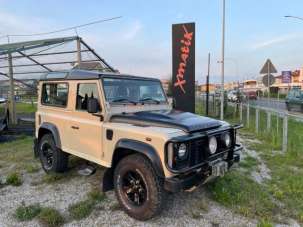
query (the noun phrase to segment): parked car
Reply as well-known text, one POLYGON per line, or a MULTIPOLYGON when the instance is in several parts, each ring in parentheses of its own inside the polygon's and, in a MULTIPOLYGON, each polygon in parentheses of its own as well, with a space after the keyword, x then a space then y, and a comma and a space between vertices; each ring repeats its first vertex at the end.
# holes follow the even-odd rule
POLYGON ((288 94, 285 100, 286 106, 288 111, 290 111, 294 109, 303 112, 303 91, 300 89, 291 89, 288 94))
POLYGON ((40 81, 38 87, 38 108, 36 114, 36 123, 34 152, 40 159, 42 166, 46 173, 67 171, 69 153, 103 166, 107 168, 103 178, 103 191, 114 190, 119 203, 128 215, 139 220, 147 220, 159 213, 166 198, 164 193, 190 189, 217 177, 223 176, 234 163, 239 161, 242 148, 237 142, 236 131, 242 126, 233 126, 225 122, 172 109, 162 88, 160 80, 112 73, 105 73, 78 70, 74 70, 63 73, 50 73, 45 79, 40 81))
POLYGON ((237 102, 238 99, 237 92, 233 90, 231 92, 230 90, 227 94, 228 101, 233 102, 237 102))
POLYGON ((0 97, 0 132, 1 132, 6 129, 8 128, 9 119, 8 108, 8 103, 6 99, 0 97))
POLYGON ((257 92, 255 91, 247 91, 249 92, 245 92, 246 98, 248 100, 257 100, 257 92))

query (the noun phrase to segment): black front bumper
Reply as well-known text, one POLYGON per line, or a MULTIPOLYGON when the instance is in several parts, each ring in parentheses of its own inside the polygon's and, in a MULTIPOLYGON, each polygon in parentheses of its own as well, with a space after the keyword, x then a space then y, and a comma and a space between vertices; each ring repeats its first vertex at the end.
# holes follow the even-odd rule
MULTIPOLYGON (((165 179, 164 184, 165 191, 166 190, 172 192, 178 192, 183 190, 187 190, 195 186, 202 184, 210 178, 211 172, 210 164, 206 163, 207 167, 205 168, 199 168, 187 174, 178 175, 174 177, 165 179)), ((228 164, 228 168, 229 168, 235 163, 239 162, 240 160, 240 154, 238 153, 234 153, 232 159, 230 160, 225 160, 228 164)), ((235 150, 235 152, 244 149, 240 146, 238 146, 235 150)))

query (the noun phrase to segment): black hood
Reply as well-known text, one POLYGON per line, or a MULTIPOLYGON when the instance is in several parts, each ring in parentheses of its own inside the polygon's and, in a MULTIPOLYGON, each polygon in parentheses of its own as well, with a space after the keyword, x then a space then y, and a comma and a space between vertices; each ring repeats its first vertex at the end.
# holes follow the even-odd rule
POLYGON ((211 118, 201 116, 187 112, 185 112, 174 110, 158 110, 156 111, 143 111, 132 113, 126 113, 113 115, 110 120, 112 122, 116 122, 131 123, 146 126, 155 126, 170 127, 179 128, 187 132, 191 132, 200 131, 217 128, 223 124, 219 121, 211 118))

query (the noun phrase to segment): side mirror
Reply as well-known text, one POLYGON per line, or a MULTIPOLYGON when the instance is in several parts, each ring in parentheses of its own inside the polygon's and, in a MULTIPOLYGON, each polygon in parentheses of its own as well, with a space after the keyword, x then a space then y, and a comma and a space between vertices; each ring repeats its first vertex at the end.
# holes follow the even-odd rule
POLYGON ((93 114, 98 112, 99 110, 99 104, 98 99, 94 98, 88 98, 87 107, 87 111, 88 113, 92 113, 93 114))

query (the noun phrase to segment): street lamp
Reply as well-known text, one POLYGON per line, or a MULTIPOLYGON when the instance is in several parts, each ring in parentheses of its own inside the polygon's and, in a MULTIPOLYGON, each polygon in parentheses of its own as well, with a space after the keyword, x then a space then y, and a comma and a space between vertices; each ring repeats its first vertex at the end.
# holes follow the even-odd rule
POLYGON ((224 70, 225 52, 225 0, 223 0, 222 24, 222 48, 221 71, 221 110, 220 119, 223 120, 224 118, 224 70))

